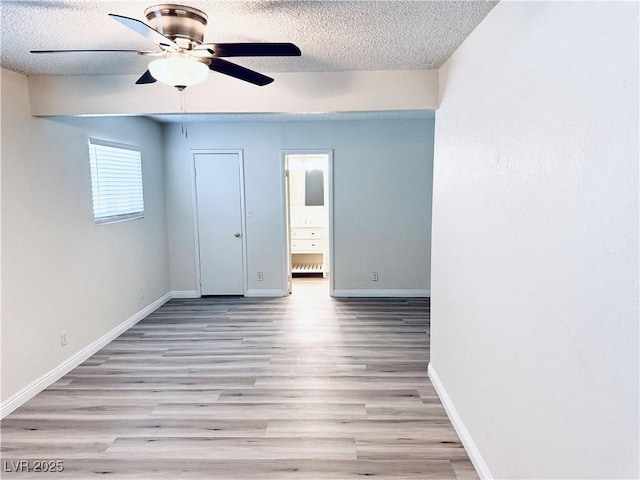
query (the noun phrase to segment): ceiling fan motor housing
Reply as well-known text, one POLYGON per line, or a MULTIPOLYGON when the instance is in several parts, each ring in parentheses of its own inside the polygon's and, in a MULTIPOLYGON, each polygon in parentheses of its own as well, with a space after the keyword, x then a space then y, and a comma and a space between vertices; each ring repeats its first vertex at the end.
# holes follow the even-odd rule
POLYGON ((187 6, 168 4, 161 4, 150 7, 145 10, 145 15, 151 27, 159 32, 179 45, 188 48, 202 44, 204 37, 204 30, 208 20, 207 14, 197 9, 187 6))

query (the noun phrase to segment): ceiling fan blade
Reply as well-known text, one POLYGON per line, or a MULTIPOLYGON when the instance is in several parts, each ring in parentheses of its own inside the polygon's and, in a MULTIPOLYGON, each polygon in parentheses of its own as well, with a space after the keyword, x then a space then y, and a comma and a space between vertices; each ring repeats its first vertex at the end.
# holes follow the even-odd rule
POLYGON ((73 49, 71 50, 31 50, 30 53, 37 54, 63 53, 81 53, 104 52, 116 52, 137 53, 141 53, 137 50, 128 50, 106 49, 73 49))
POLYGON ((218 57, 233 57, 256 56, 301 56, 301 51, 297 46, 291 43, 216 43, 204 45, 211 53, 218 57))
POLYGON ((148 69, 135 83, 138 84, 146 84, 155 83, 156 79, 152 76, 148 69))
POLYGON ((165 47, 180 48, 177 44, 159 32, 143 22, 139 20, 114 14, 109 14, 110 17, 139 34, 159 45, 165 47))
POLYGON ((254 71, 222 59, 213 57, 211 61, 209 68, 214 71, 228 75, 233 77, 259 86, 263 86, 272 83, 274 79, 254 71))

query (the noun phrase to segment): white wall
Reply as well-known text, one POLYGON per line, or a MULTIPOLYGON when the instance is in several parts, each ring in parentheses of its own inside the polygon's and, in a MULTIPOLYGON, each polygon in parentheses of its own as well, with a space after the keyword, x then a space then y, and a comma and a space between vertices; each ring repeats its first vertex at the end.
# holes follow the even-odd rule
POLYGON ((497 478, 638 478, 638 318, 638 130, 638 2, 500 2, 440 70, 441 106, 436 113, 432 275, 432 364, 491 473, 497 478))
POLYGON ((160 126, 151 120, 130 118, 92 119, 39 119, 30 116, 26 77, 6 70, 2 70, 2 393, 2 400, 7 399, 169 291, 168 255, 164 199, 164 185, 160 126), (121 223, 96 226, 93 219, 87 140, 88 136, 140 146, 142 150, 144 181, 145 218, 121 223), (63 329, 67 331, 68 346, 61 347, 60 333, 63 329), (140 287, 144 288, 144 300, 139 298, 140 287))
POLYGON ((253 216, 247 219, 247 253, 249 289, 282 290, 286 281, 283 277, 284 235, 281 166, 281 149, 334 149, 334 219, 335 257, 334 286, 336 290, 419 290, 425 292, 429 289, 431 182, 433 142, 433 119, 426 117, 413 119, 396 119, 311 121, 216 122, 188 124, 188 140, 181 136, 180 125, 169 125, 164 129, 167 153, 166 180, 172 291, 194 291, 196 287, 192 201, 192 161, 188 149, 244 149, 246 208, 253 211, 253 216), (370 274, 379 271, 380 280, 372 283, 370 274), (257 271, 264 272, 264 281, 257 282, 257 271))
MULTIPOLYGON (((231 112, 253 113, 258 112, 339 112, 432 109, 437 108, 438 88, 438 75, 436 70, 404 70, 398 71, 289 72, 272 74, 275 82, 262 88, 224 75, 211 73, 205 82, 187 89, 187 108, 190 113, 231 112), (189 98, 198 98, 190 102, 189 98)), ((151 85, 135 85, 138 75, 106 75, 102 76, 34 76, 29 78, 32 114, 38 116, 94 114, 128 114, 181 113, 180 96, 174 87, 158 83, 151 85)))

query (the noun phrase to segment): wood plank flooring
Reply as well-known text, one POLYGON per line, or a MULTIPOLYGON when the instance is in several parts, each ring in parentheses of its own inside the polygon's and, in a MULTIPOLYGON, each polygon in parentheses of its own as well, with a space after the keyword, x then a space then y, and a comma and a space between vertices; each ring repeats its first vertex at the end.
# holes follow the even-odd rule
POLYGON ((294 283, 294 295, 285 299, 264 299, 215 297, 193 300, 172 300, 2 421, 2 478, 227 479, 350 479, 368 477, 392 479, 474 479, 478 478, 425 373, 429 356, 429 299, 330 299, 325 281, 303 280, 294 283), (23 460, 31 470, 36 460, 63 460, 63 473, 16 472, 16 461, 23 460))

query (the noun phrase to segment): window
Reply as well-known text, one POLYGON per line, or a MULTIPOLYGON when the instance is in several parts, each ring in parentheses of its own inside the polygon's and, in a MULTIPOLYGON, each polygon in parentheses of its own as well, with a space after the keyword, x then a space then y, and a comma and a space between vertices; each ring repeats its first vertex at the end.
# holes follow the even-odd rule
POLYGON ((90 138, 89 145, 94 218, 97 224, 140 218, 144 217, 144 206, 142 176, 141 153, 136 147, 127 146, 90 138))

